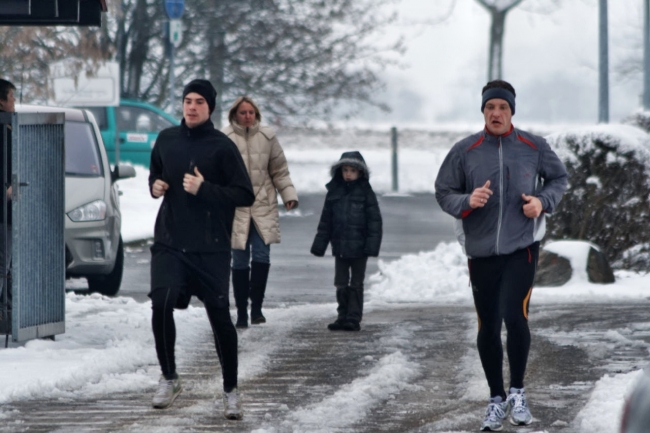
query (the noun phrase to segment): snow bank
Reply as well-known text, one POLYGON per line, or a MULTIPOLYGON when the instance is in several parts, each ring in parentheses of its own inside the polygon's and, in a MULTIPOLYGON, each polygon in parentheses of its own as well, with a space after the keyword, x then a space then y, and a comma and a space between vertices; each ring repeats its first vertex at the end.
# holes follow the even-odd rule
POLYGON ((597 382, 588 402, 584 408, 576 415, 575 425, 579 427, 581 432, 598 433, 608 433, 620 431, 620 426, 625 398, 630 395, 637 381, 643 373, 642 369, 626 374, 619 374, 612 376, 604 376, 597 382), (602 415, 607 413, 607 417, 602 415))
POLYGON ((130 242, 145 239, 152 238, 155 222, 159 207, 162 201, 152 198, 149 191, 148 182, 149 170, 143 166, 135 165, 136 177, 129 179, 121 180, 117 182, 118 187, 121 192, 119 199, 122 216, 122 237, 124 242, 130 242))
MULTIPOLYGON (((380 271, 369 278, 370 286, 367 290, 369 306, 396 303, 424 303, 437 304, 468 303, 472 302, 472 298, 466 259, 459 245, 455 243, 440 243, 434 251, 404 256, 390 263, 379 262, 380 271)), ((543 302, 548 303, 568 301, 581 303, 604 302, 619 300, 647 299, 649 275, 622 271, 616 272, 616 283, 605 285, 588 283, 585 270, 579 271, 574 268, 574 277, 566 284, 560 287, 534 287, 532 302, 543 302)), ((552 251, 569 258, 572 262, 581 260, 585 252, 581 242, 562 241, 551 244, 552 251)))
POLYGON ((369 281, 371 285, 368 291, 368 299, 370 303, 376 302, 395 303, 423 302, 432 303, 452 303, 467 302, 471 300, 471 290, 468 285, 469 281, 469 276, 467 268, 467 260, 459 244, 455 243, 440 243, 432 252, 423 252, 416 255, 406 255, 395 261, 387 263, 382 260, 378 262, 379 272, 370 277, 369 281))

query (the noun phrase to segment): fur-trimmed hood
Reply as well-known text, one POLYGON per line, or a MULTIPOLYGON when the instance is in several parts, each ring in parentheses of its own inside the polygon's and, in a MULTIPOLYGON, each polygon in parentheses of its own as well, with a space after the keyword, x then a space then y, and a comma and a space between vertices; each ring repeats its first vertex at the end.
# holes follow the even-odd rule
POLYGON ((338 177, 342 178, 341 166, 348 165, 356 168, 361 171, 360 179, 364 178, 369 181, 370 172, 363 157, 359 151, 349 151, 342 154, 338 162, 337 162, 331 166, 330 175, 334 178, 338 177))

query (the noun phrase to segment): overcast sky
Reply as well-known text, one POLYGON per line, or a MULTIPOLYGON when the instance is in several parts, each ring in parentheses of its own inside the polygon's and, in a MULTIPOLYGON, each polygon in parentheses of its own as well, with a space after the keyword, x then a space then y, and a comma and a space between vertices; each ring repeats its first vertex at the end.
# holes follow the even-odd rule
MULTIPOLYGON (((435 20, 445 15, 454 0, 402 0, 398 7, 403 25, 397 25, 390 29, 389 35, 406 34, 408 50, 401 60, 402 68, 390 67, 382 74, 388 86, 384 97, 394 109, 388 116, 366 111, 364 119, 398 124, 415 123, 420 124, 481 121, 480 92, 487 79, 487 53, 490 18, 488 13, 474 0, 456 0, 452 15, 438 25, 420 26, 412 24, 423 19, 435 20)), ((589 123, 597 121, 598 87, 598 0, 560 0, 560 6, 552 6, 552 0, 525 0, 508 14, 504 41, 503 78, 511 82, 517 91, 517 113, 513 121, 549 123, 589 123)), ((642 56, 642 0, 613 0, 609 2, 610 118, 616 123, 640 107, 641 75, 623 81, 614 71, 622 58, 633 55, 642 56)))

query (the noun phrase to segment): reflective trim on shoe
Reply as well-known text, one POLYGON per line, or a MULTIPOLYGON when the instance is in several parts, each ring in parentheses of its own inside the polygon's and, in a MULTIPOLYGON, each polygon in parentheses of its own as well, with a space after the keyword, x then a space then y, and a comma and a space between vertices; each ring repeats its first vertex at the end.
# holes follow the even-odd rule
POLYGON ((508 416, 510 405, 509 401, 507 400, 503 402, 495 402, 491 398, 486 410, 484 420, 481 425, 480 431, 501 431, 503 428, 503 420, 508 416))
POLYGON ((181 393, 182 389, 180 378, 168 380, 162 375, 159 380, 158 388, 152 400, 152 407, 159 409, 163 409, 171 406, 179 394, 181 393))
POLYGON ((233 420, 241 420, 243 417, 243 412, 237 388, 235 388, 230 392, 224 392, 223 395, 224 415, 226 419, 233 420))
POLYGON ((528 406, 527 400, 524 389, 511 388, 507 400, 511 408, 511 411, 509 420, 512 425, 529 425, 532 421, 532 415, 528 406))

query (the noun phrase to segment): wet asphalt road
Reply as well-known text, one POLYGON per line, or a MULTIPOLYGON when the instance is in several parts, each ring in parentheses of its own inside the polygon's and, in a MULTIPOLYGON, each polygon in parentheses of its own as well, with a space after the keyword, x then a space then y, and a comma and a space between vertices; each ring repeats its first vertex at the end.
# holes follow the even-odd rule
MULTIPOLYGON (((196 346, 192 364, 183 366, 185 389, 172 408, 161 412, 150 409, 150 394, 122 393, 97 399, 35 400, 12 403, 3 409, 7 416, 0 425, 0 432, 175 432, 179 431, 268 432, 477 432, 485 407, 484 396, 463 395, 474 381, 483 381, 475 345, 476 316, 469 306, 421 306, 412 304, 388 309, 375 309, 364 314, 363 329, 358 333, 333 333, 326 330, 327 319, 314 318, 291 329, 262 374, 239 384, 244 396, 246 415, 242 422, 225 421, 211 403, 213 395, 198 384, 220 374, 210 335, 205 335, 205 345, 196 346), (389 398, 381 399, 359 419, 331 427, 295 417, 294 410, 322 406, 355 381, 363 380, 378 360, 399 352, 417 367, 417 374, 389 398)), ((535 421, 530 427, 503 426, 506 432, 586 433, 577 414, 586 404, 597 381, 607 374, 626 373, 645 367, 649 359, 650 337, 650 300, 631 303, 534 305, 534 297, 531 309, 532 342, 526 385, 535 421)), ((268 308, 282 304, 334 302, 333 258, 313 258, 308 252, 315 232, 323 196, 301 196, 301 217, 282 217, 283 243, 272 246, 272 266, 267 297, 268 308)), ((410 253, 433 249, 438 242, 451 240, 451 222, 436 205, 432 194, 409 197, 381 197, 385 233, 382 256, 385 261, 410 253)), ((122 296, 131 296, 144 302, 148 288, 148 252, 146 243, 129 245, 122 296)), ((369 264, 367 276, 378 270, 375 258, 369 264)))

